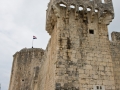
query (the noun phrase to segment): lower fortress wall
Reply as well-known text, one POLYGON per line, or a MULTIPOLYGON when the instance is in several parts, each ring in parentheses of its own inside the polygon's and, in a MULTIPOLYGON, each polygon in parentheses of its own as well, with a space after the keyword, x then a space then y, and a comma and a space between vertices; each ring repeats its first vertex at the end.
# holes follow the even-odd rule
MULTIPOLYGON (((50 56, 51 50, 51 48, 47 48, 45 52, 45 56, 44 57, 45 61, 43 63, 41 68, 40 69, 38 81, 37 88, 33 90, 49 90, 47 89, 52 90, 53 90, 54 86, 55 74, 54 70, 55 72, 54 68, 55 70, 54 63, 54 58, 50 56)), ((50 39, 48 46, 51 46, 51 41, 50 39)))
POLYGON ((116 90, 120 90, 120 33, 116 32, 113 32, 112 35, 111 49, 111 53, 113 62, 114 76, 115 82, 115 86, 116 90))
POLYGON ((55 88, 55 74, 56 64, 55 66, 57 55, 57 51, 56 53, 57 49, 57 46, 56 48, 57 43, 55 42, 57 42, 57 38, 55 37, 57 37, 56 33, 57 33, 56 27, 54 27, 54 31, 52 36, 50 40, 49 41, 48 45, 46 49, 45 54, 43 60, 44 58, 44 62, 42 63, 42 67, 40 69, 38 81, 37 88, 33 90, 54 90, 55 88))

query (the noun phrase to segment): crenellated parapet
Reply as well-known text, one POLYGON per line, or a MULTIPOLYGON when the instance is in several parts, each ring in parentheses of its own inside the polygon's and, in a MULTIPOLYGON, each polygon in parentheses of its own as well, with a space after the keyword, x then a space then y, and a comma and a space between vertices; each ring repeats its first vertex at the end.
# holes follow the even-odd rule
POLYGON ((120 32, 113 32, 111 33, 112 39, 112 41, 115 42, 120 42, 120 32))
POLYGON ((38 57, 36 56, 43 56, 44 54, 44 50, 41 48, 25 48, 21 49, 18 53, 17 51, 13 56, 14 58, 16 55, 20 55, 22 56, 25 55, 34 56, 38 57))
POLYGON ((63 7, 66 9, 66 16, 65 16, 68 20, 69 18, 69 13, 71 9, 74 9, 76 18, 76 21, 78 16, 79 16, 79 12, 83 12, 83 18, 85 19, 87 17, 87 13, 89 13, 90 11, 91 15, 91 19, 94 19, 94 17, 97 13, 99 21, 98 23, 103 24, 109 25, 109 24, 112 20, 114 17, 114 12, 112 0, 51 0, 49 4, 48 5, 46 21, 46 29, 51 36, 51 34, 53 29, 56 21, 58 20, 56 19, 61 17, 60 14, 60 13, 64 13, 60 11, 60 8, 63 7))

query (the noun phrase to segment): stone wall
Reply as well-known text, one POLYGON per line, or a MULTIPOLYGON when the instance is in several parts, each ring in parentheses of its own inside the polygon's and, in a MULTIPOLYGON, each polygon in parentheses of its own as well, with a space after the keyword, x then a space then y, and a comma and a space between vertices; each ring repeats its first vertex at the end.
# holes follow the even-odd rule
POLYGON ((57 41, 58 33, 57 35, 58 32, 56 28, 56 27, 55 25, 54 30, 52 34, 51 39, 49 41, 48 45, 46 49, 45 54, 43 58, 45 60, 42 64, 42 67, 40 69, 38 81, 39 81, 38 84, 38 89, 34 89, 37 90, 54 90, 55 88, 55 73, 56 67, 57 53, 58 43, 58 39, 57 41))
POLYGON ((120 90, 120 33, 118 32, 114 32, 110 35, 112 35, 111 48, 111 52, 113 63, 114 72, 115 84, 116 90, 120 90))
POLYGON ((41 62, 43 62, 43 59, 42 58, 44 54, 44 50, 42 49, 37 48, 33 48, 29 49, 25 48, 15 54, 13 57, 14 57, 12 69, 11 73, 11 77, 9 90, 34 90, 35 87, 38 80, 38 76, 39 70, 41 66, 41 62))

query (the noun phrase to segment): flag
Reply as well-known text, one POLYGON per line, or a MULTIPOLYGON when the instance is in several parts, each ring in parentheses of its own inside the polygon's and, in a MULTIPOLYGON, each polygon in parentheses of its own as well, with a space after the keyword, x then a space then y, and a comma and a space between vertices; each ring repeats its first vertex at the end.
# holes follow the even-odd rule
POLYGON ((33 36, 33 39, 37 39, 37 37, 35 36, 33 36))

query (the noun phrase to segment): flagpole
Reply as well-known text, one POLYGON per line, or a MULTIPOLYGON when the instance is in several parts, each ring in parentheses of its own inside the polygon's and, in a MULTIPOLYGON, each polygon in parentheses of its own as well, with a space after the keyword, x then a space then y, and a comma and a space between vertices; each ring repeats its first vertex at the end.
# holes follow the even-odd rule
POLYGON ((0 90, 1 90, 1 82, 0 84, 0 90))
POLYGON ((33 36, 32 45, 32 49, 33 47, 33 43, 34 39, 38 39, 37 38, 36 36, 33 36))
POLYGON ((33 44, 34 38, 32 41, 32 47, 33 49, 33 44))

